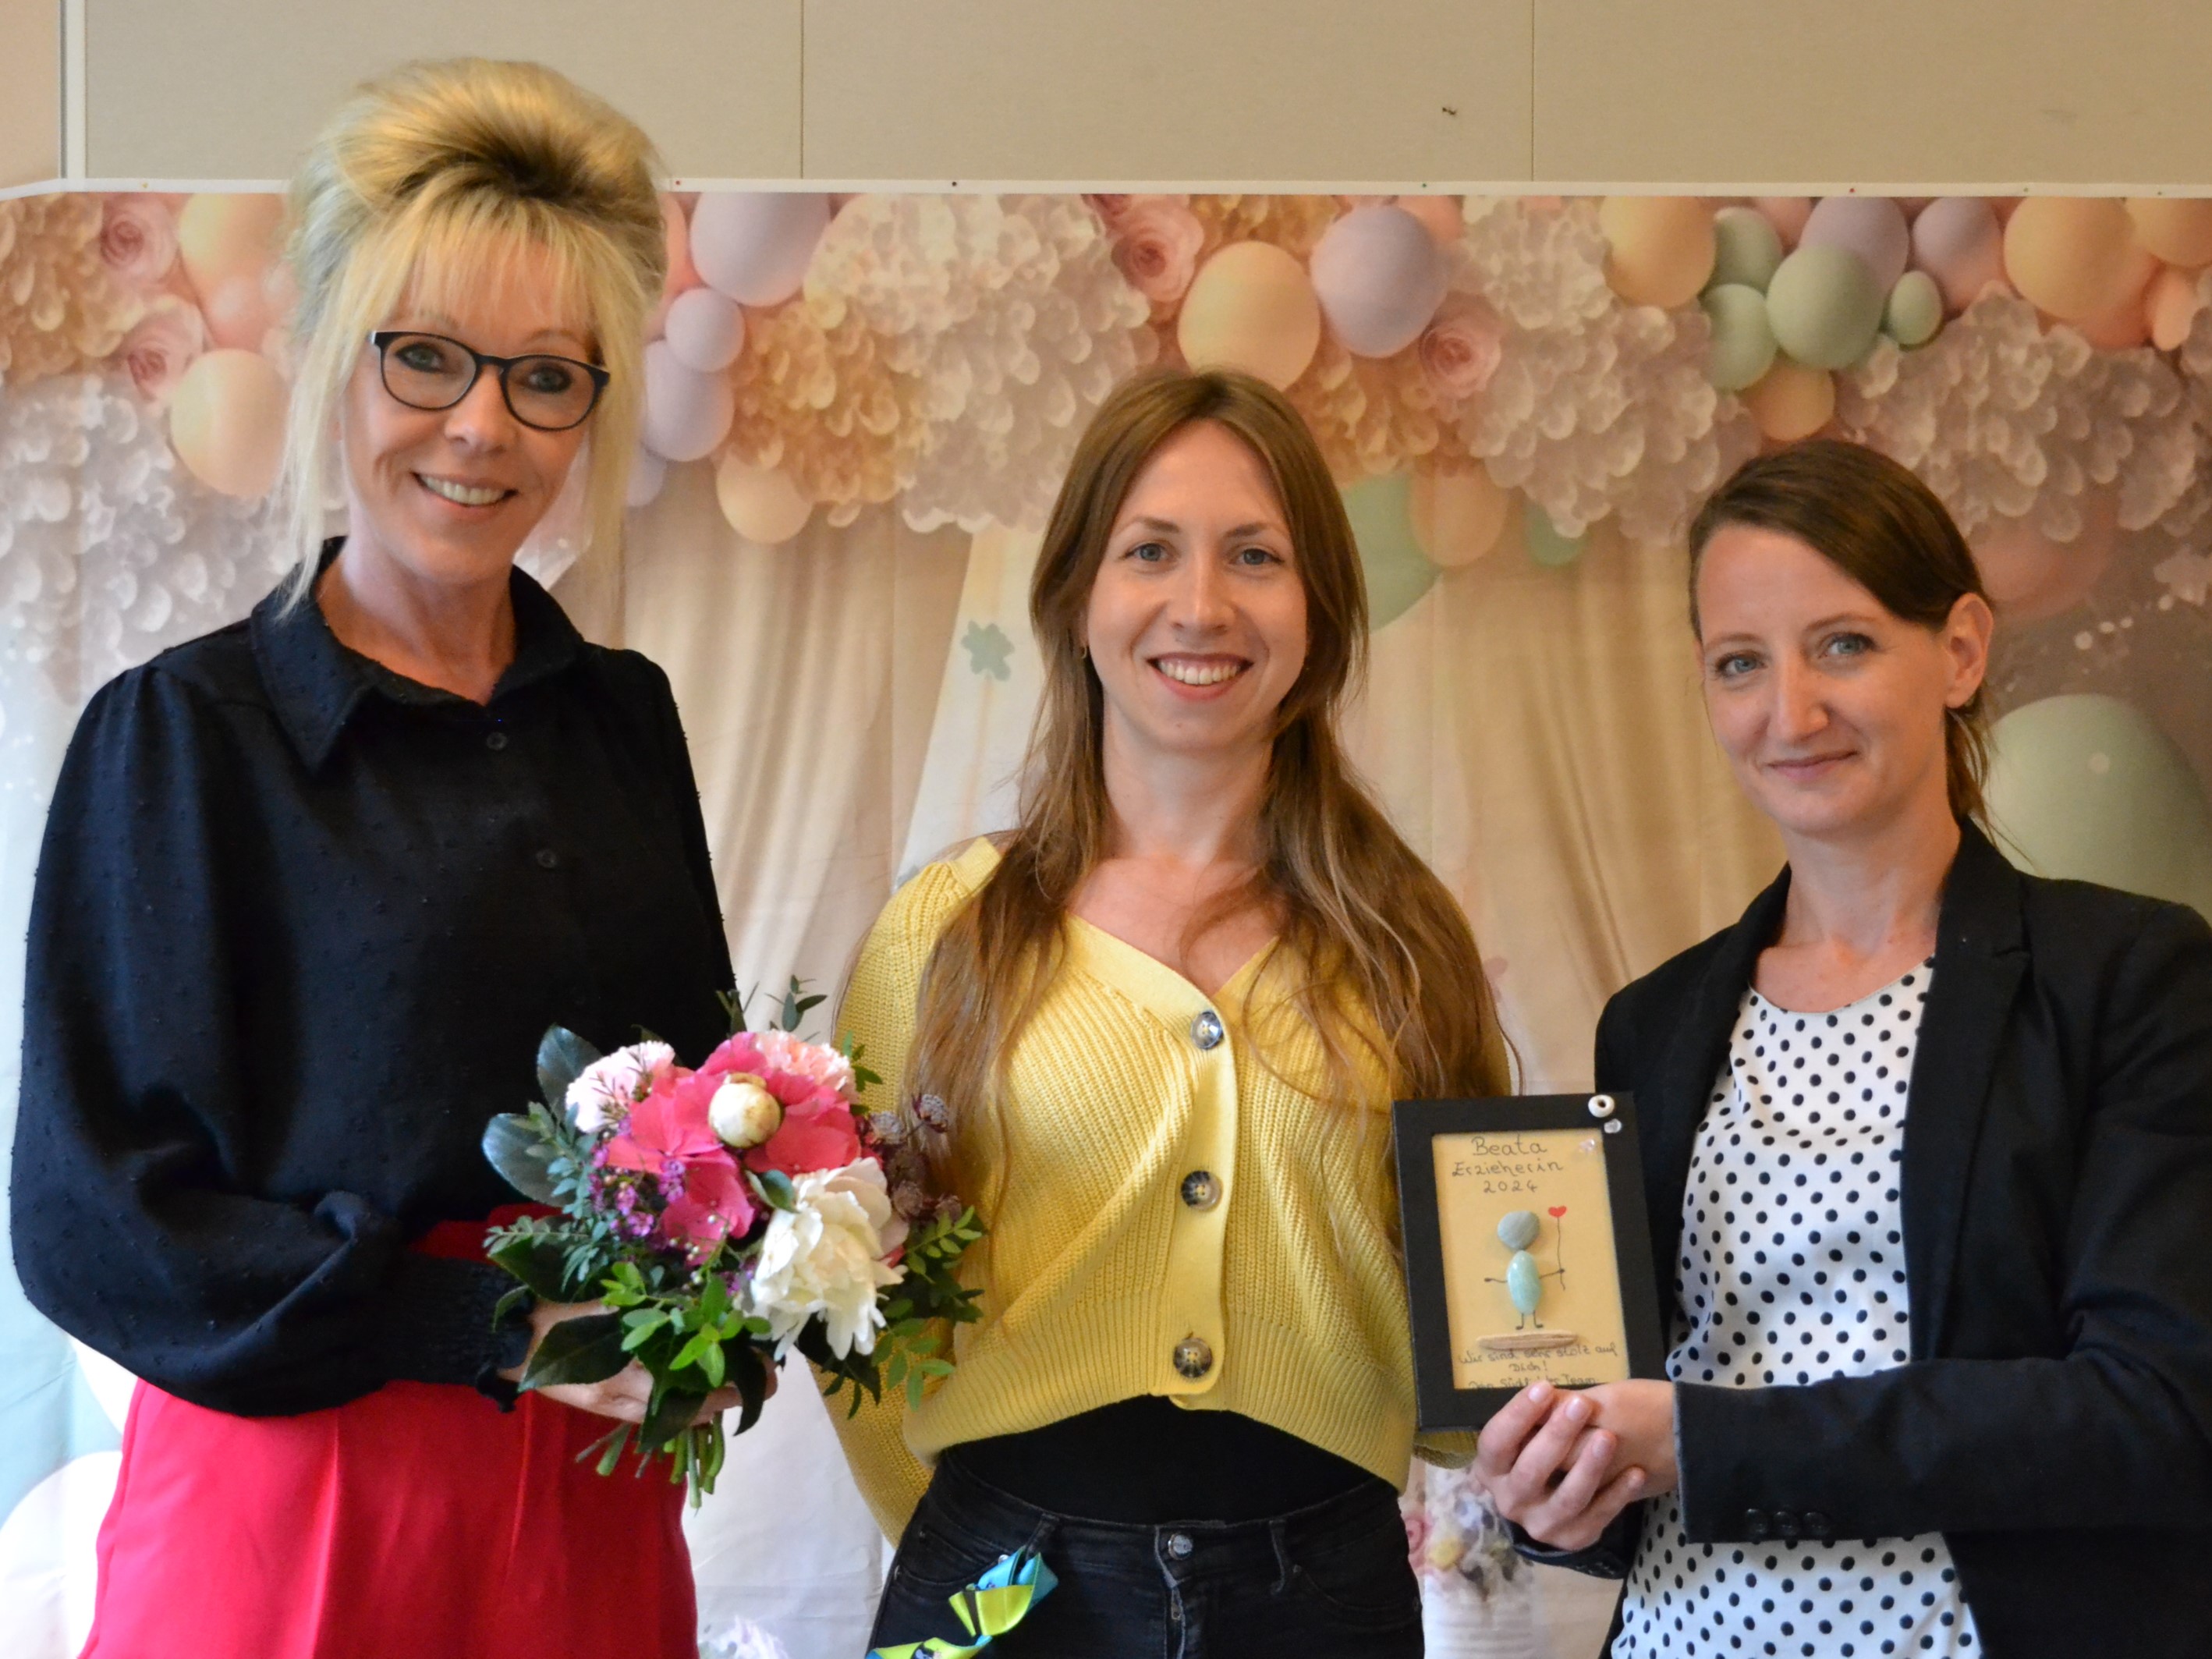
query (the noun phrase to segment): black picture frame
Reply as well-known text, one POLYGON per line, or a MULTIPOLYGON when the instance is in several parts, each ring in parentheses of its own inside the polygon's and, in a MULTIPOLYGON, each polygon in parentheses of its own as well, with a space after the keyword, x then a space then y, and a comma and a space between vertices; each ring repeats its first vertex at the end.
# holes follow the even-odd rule
POLYGON ((1394 1105, 1392 1119, 1413 1352, 1418 1427, 1424 1431, 1479 1429, 1518 1391, 1517 1388, 1457 1387, 1440 1218, 1434 1142, 1438 1136, 1534 1131, 1599 1131, 1613 1235, 1615 1292, 1619 1294, 1630 1376, 1663 1378, 1665 1355, 1632 1097, 1618 1093, 1400 1101, 1394 1105))

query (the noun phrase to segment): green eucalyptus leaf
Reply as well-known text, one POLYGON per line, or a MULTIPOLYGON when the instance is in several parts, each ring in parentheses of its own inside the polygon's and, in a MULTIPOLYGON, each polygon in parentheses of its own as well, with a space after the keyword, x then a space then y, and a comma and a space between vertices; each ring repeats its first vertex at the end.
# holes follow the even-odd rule
POLYGON ((482 1142, 484 1155, 500 1176, 525 1197, 537 1203, 554 1204, 559 1201, 549 1165, 554 1152, 526 1116, 504 1114, 494 1115, 486 1126, 482 1142))
POLYGON ((542 1336, 526 1370, 522 1386, 527 1389, 602 1382, 619 1373, 630 1361, 623 1342, 623 1331, 620 1316, 611 1314, 582 1316, 555 1323, 542 1336))
POLYGON ((586 1067, 602 1057, 593 1046, 580 1036, 562 1026, 550 1026, 541 1040, 537 1054, 537 1073, 541 1095, 549 1110, 564 1123, 569 1122, 566 1101, 567 1089, 586 1067))
POLYGON ((779 1170, 749 1172, 751 1182, 764 1201, 775 1209, 786 1212, 796 1211, 798 1202, 795 1186, 788 1176, 779 1170))

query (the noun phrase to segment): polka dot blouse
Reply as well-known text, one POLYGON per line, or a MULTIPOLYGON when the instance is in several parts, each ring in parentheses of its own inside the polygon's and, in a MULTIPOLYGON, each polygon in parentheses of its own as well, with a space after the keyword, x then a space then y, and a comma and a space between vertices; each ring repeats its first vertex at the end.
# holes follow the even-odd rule
MULTIPOLYGON (((1908 1360, 1908 1305, 1899 1188, 1907 1085, 1932 965, 1925 963, 1884 988, 1832 1013, 1796 1014, 1747 990, 1691 1163, 1676 1278, 1677 1317, 1667 1371, 1676 1381, 1744 1388, 1795 1385, 1883 1370, 1908 1360)), ((1923 1659, 1926 1656, 1978 1656, 1981 1650, 1943 1537, 1936 1532, 1909 1539, 1703 1545, 1686 1540, 1676 1497, 1652 1502, 1626 1589, 1614 1656, 1778 1656, 1778 1659, 1923 1659)))

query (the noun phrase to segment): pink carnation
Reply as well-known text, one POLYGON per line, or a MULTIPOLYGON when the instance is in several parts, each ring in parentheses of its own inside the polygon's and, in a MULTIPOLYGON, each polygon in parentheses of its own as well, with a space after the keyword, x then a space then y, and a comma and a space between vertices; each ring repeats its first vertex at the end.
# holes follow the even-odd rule
POLYGON ((118 193, 105 198, 100 247, 102 260, 114 273, 142 291, 154 289, 166 279, 176 262, 179 250, 175 216, 167 201, 157 196, 142 193, 118 193))
POLYGON ((152 301, 143 316, 125 338, 118 353, 139 395, 155 409, 162 408, 186 368, 206 348, 204 325, 198 307, 173 295, 160 295, 152 301))
POLYGON ((858 1097, 852 1065, 844 1054, 824 1044, 805 1042, 791 1033, 773 1030, 758 1033, 755 1044, 769 1072, 781 1072, 805 1077, 815 1084, 833 1089, 849 1103, 858 1097))
POLYGON ((1462 295, 1452 295, 1419 340, 1417 348, 1425 378, 1440 398, 1450 403, 1462 402, 1483 391, 1497 370, 1501 356, 1504 325, 1481 301, 1462 295))
POLYGON ((1133 196, 1111 223, 1115 240, 1113 257, 1127 281, 1151 303, 1155 317, 1164 317, 1178 305, 1190 285, 1205 240, 1204 228, 1186 204, 1172 196, 1133 196))

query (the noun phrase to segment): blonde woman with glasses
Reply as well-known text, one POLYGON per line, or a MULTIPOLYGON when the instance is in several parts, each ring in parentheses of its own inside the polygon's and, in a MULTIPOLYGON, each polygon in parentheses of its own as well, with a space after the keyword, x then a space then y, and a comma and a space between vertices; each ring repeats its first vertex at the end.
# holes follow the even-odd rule
POLYGON ((486 1117, 529 1097, 536 1039, 556 1021, 611 1046, 646 1028, 695 1056, 720 1037, 730 971, 692 774, 666 678, 642 657, 588 645, 513 558, 580 466, 598 557, 615 549, 640 400, 641 341, 665 259, 649 144, 631 123, 556 74, 530 65, 465 62, 412 67, 362 91, 320 138, 291 193, 300 364, 283 485, 301 566, 249 618, 123 674, 93 698, 69 751, 52 807, 30 925, 22 1096, 14 1168, 13 1247, 26 1291, 57 1323, 138 1374, 116 1496, 101 1532, 91 1653, 101 1659, 573 1659, 694 1653, 694 1601, 675 1488, 660 1480, 602 1479, 576 1453, 645 1403, 642 1373, 516 1398, 515 1381, 534 1341, 573 1307, 496 1310, 513 1284, 481 1255, 485 1224, 513 1197, 478 1150, 486 1117), (327 483, 343 485, 346 533, 320 539, 327 483))

